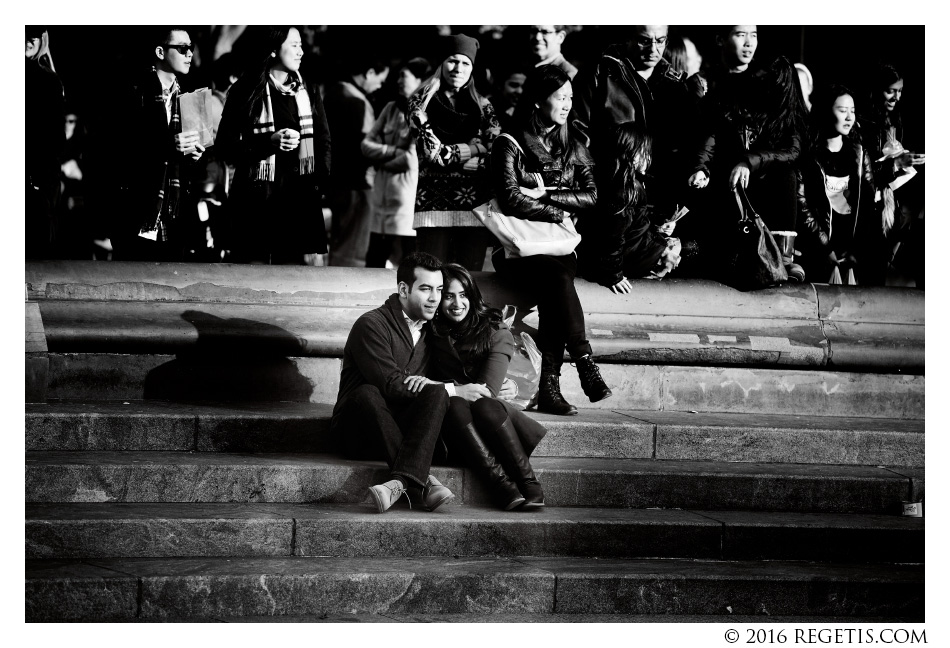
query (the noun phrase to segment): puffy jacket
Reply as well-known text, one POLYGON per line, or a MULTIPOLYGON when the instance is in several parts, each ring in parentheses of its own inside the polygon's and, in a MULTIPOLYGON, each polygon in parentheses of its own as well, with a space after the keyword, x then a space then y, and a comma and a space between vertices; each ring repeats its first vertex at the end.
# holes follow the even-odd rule
POLYGON ((503 213, 528 220, 554 222, 561 222, 565 211, 573 214, 593 207, 596 202, 597 194, 593 171, 593 163, 585 143, 575 139, 574 162, 566 162, 551 156, 534 136, 520 132, 512 135, 520 143, 521 149, 507 137, 501 136, 495 139, 491 153, 490 177, 495 197, 503 213), (540 173, 545 187, 552 187, 541 200, 522 194, 519 187, 538 188, 536 173, 540 173))

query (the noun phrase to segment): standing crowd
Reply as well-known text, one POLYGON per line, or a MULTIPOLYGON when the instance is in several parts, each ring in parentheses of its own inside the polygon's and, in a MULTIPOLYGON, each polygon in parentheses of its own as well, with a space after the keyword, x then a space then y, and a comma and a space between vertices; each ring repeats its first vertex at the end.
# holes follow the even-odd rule
POLYGON ((631 279, 673 276, 709 278, 729 282, 738 243, 736 187, 742 188, 776 240, 789 280, 885 285, 896 260, 923 287, 923 177, 911 183, 926 161, 922 152, 905 149, 901 107, 903 77, 887 63, 867 71, 868 85, 859 92, 830 80, 816 85, 808 68, 783 56, 760 62, 756 25, 722 26, 702 67, 693 41, 667 26, 630 26, 627 41, 607 46, 580 70, 561 54, 569 26, 540 25, 522 29, 521 51, 493 55, 488 70, 476 75, 483 40, 458 33, 441 37, 437 56, 394 61, 356 50, 320 86, 301 72, 307 46, 303 27, 275 27, 249 34, 252 65, 238 66, 228 52, 212 60, 211 138, 184 127, 181 97, 197 53, 188 28, 157 28, 149 41, 150 64, 133 78, 120 80, 109 96, 108 128, 85 129, 56 75, 47 29, 26 27, 27 104, 26 205, 27 258, 95 258, 392 267, 416 249, 471 270, 493 269, 523 283, 548 286, 542 298, 567 328, 542 332, 546 347, 585 356, 581 316, 572 285, 577 274, 622 294, 631 291, 631 279), (574 224, 582 242, 572 254, 511 258, 474 211, 494 198, 500 211, 524 220, 574 224), (395 97, 380 107, 376 98, 393 70, 395 97))

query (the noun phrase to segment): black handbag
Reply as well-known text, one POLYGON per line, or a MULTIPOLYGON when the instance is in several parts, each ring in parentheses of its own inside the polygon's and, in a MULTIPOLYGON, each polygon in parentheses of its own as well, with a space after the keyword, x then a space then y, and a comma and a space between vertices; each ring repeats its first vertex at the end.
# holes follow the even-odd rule
POLYGON ((732 271, 732 286, 745 291, 765 288, 789 281, 780 250, 771 233, 750 203, 745 190, 741 185, 737 185, 734 190, 739 210, 738 236, 735 260, 732 271))

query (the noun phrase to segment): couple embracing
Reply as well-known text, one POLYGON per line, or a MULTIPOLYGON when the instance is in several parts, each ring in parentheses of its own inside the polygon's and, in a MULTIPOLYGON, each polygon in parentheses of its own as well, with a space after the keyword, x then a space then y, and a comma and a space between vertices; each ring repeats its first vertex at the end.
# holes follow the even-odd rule
POLYGON ((463 266, 442 263, 429 253, 417 252, 405 257, 397 269, 398 292, 390 296, 384 305, 361 316, 354 325, 345 344, 338 396, 330 429, 341 442, 345 453, 352 458, 385 460, 390 467, 390 480, 369 489, 380 513, 384 512, 405 494, 411 504, 432 511, 455 496, 429 472, 433 459, 465 464, 489 485, 495 504, 505 510, 538 508, 544 505, 544 495, 528 458, 546 432, 545 428, 503 399, 517 394, 513 388, 503 388, 509 362, 515 351, 514 342, 499 310, 488 306, 469 272, 463 266))

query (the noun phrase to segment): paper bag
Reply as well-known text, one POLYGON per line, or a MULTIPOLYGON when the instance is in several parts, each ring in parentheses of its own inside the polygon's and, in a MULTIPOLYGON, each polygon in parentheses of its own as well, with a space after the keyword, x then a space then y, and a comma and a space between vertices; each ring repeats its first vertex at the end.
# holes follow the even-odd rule
POLYGON ((213 123, 211 107, 211 91, 207 88, 202 88, 195 91, 179 95, 180 108, 182 125, 182 132, 194 131, 199 134, 199 142, 201 146, 207 148, 213 144, 213 123))

